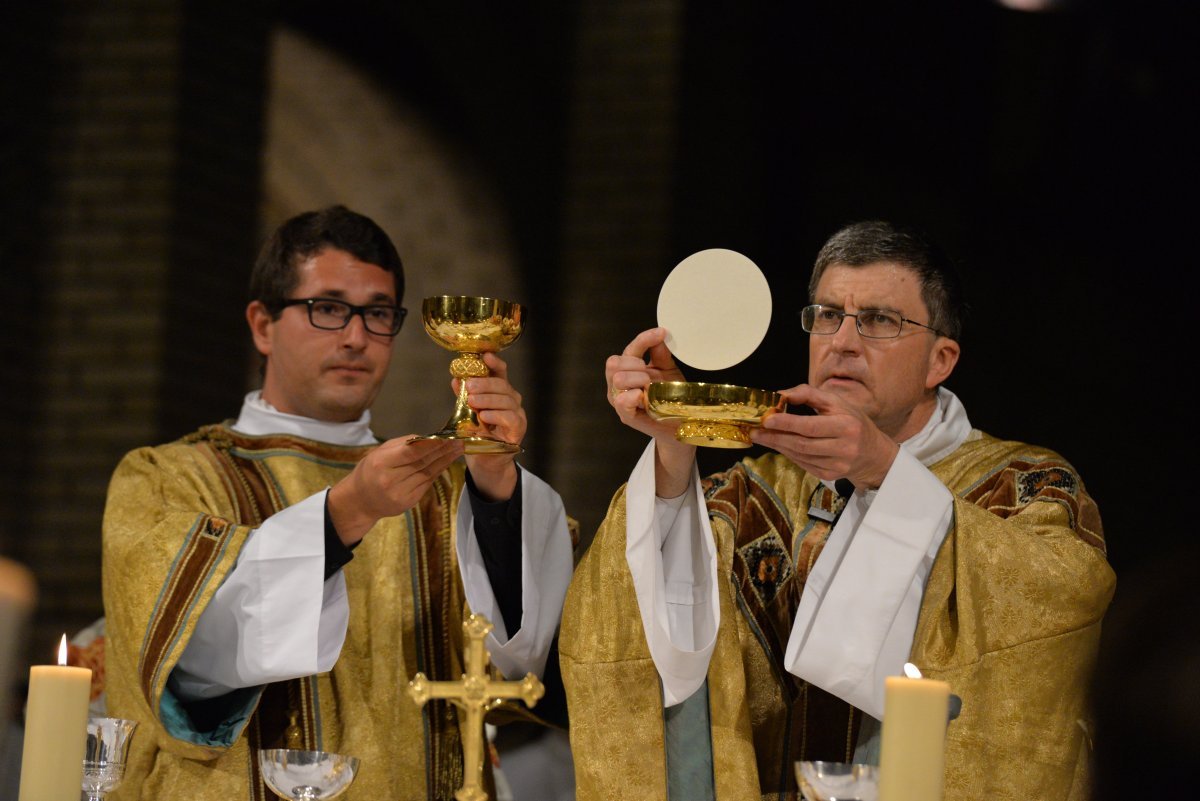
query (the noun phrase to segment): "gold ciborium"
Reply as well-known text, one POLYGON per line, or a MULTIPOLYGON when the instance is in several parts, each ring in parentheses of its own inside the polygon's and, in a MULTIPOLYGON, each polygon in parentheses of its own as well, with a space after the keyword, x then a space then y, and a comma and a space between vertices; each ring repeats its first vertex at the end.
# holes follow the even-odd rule
POLYGON ((458 354, 450 364, 450 374, 461 381, 454 412, 440 431, 420 438, 427 439, 452 439, 464 441, 466 453, 477 454, 518 453, 521 446, 495 438, 468 404, 467 378, 489 376, 490 372, 480 354, 502 350, 517 340, 523 331, 525 311, 522 306, 514 302, 483 297, 455 296, 426 297, 422 304, 422 318, 425 331, 437 344, 458 354))
POLYGON ((749 430, 760 425, 768 415, 786 410, 786 401, 776 392, 733 385, 696 382, 673 381, 669 382, 652 382, 646 390, 647 413, 655 420, 679 423, 675 436, 679 441, 698 446, 729 448, 746 448, 751 446, 749 430))

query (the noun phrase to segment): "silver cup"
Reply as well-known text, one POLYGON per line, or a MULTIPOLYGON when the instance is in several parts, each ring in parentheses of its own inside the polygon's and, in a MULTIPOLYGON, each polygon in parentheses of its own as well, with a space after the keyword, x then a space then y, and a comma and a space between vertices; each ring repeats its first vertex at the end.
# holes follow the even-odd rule
POLYGON ((347 789, 353 781, 358 770, 359 760, 354 757, 326 752, 283 749, 270 749, 259 751, 259 762, 263 777, 271 790, 282 798, 292 801, 326 801, 335 797, 347 789))
POLYGON ((878 766, 858 763, 840 763, 817 761, 795 762, 796 776, 803 798, 807 801, 878 801, 878 766))
POLYGON ((132 735, 137 725, 136 721, 113 718, 91 718, 87 725, 87 737, 83 768, 82 789, 88 801, 102 801, 105 795, 117 787, 122 780, 132 735))

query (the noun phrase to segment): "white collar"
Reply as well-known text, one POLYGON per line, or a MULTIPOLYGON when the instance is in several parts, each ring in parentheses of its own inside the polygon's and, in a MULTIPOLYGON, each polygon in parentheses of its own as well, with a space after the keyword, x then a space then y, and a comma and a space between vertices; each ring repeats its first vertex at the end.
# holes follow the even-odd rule
POLYGON ((378 442, 370 427, 370 411, 366 410, 358 420, 343 423, 323 421, 281 412, 263 399, 261 391, 257 390, 246 395, 238 418, 232 427, 236 432, 253 436, 276 434, 288 434, 324 443, 346 446, 372 445, 378 442))
POLYGON ((915 435, 899 444, 925 466, 930 466, 956 450, 967 438, 971 431, 971 425, 964 407, 960 400, 950 391, 940 386, 937 391, 937 405, 924 427, 915 435))

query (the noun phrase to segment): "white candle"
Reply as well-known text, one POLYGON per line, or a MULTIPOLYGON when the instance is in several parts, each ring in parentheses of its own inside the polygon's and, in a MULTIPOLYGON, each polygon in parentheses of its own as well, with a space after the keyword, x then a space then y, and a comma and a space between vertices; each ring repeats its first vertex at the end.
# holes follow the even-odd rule
POLYGON ((885 678, 885 704, 882 731, 879 801, 940 801, 943 793, 945 738, 948 720, 950 687, 946 682, 922 678, 915 666, 905 663, 906 677, 894 676, 885 678))
POLYGON ((59 650, 58 665, 31 666, 20 781, 19 801, 76 801, 80 799, 91 683, 91 669, 66 666, 66 638, 64 634, 59 650))

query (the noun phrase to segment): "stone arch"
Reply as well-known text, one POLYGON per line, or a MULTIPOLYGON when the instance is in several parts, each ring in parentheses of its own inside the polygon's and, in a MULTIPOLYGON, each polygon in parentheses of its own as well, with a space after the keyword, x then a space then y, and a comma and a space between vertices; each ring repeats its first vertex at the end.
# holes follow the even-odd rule
MULTIPOLYGON (((498 196, 468 156, 449 143, 419 110, 386 90, 341 55, 287 27, 279 27, 272 36, 268 84, 262 208, 264 235, 282 220, 306 210, 340 202, 373 218, 391 235, 405 264, 407 322, 397 337, 391 372, 373 408, 373 429, 382 436, 429 432, 441 427, 453 408, 448 367, 452 355, 426 337, 420 319, 421 298, 432 295, 486 295, 521 301, 514 245, 498 196)), ((517 384, 529 374, 529 350, 517 346, 502 353, 517 384)))

